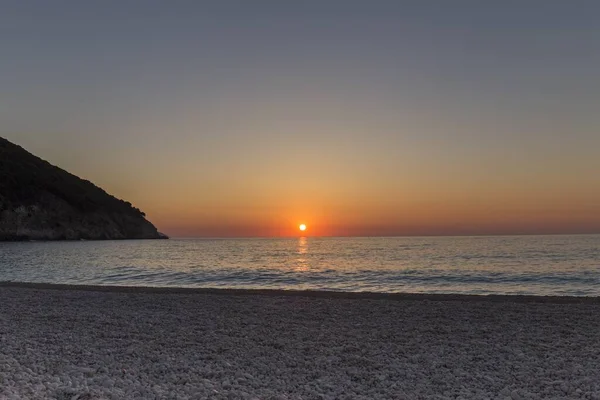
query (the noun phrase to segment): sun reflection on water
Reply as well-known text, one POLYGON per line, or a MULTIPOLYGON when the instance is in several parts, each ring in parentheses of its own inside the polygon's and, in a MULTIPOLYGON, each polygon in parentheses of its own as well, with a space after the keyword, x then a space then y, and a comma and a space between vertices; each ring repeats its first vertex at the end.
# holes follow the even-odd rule
POLYGON ((310 269, 308 259, 308 237, 301 237, 298 239, 296 265, 295 263, 294 271, 299 272, 305 272, 310 269))

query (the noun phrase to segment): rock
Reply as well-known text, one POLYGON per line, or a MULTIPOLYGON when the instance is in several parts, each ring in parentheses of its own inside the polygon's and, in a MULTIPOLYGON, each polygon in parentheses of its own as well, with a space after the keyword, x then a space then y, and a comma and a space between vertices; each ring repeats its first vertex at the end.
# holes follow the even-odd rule
POLYGON ((166 235, 162 234, 145 218, 145 214, 128 202, 115 198, 90 182, 79 178, 31 154, 22 148, 0 137, 0 241, 120 239, 166 239, 166 235))

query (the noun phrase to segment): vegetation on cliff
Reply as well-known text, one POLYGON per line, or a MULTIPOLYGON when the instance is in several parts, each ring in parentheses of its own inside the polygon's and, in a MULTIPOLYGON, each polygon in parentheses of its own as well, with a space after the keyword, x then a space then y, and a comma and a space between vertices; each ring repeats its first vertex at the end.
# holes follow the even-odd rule
POLYGON ((0 240, 121 239, 148 238, 161 238, 162 236, 152 224, 145 219, 145 214, 128 202, 115 198, 90 182, 79 178, 33 155, 22 148, 0 137, 0 240))

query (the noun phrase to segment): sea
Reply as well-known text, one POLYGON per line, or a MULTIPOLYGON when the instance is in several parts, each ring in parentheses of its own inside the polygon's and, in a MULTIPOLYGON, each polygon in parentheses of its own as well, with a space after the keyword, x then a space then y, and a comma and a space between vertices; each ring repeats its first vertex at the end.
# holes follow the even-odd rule
POLYGON ((544 236, 414 237, 323 238, 303 237, 295 238, 189 239, 110 241, 30 242, 0 243, 0 281, 123 286, 316 290, 324 291, 489 294, 600 296, 600 235, 550 235, 544 236))

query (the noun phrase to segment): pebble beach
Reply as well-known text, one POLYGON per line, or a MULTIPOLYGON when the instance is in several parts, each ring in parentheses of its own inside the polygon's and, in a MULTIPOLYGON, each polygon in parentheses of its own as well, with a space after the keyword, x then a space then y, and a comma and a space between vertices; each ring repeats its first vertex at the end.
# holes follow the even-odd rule
POLYGON ((0 285, 0 399, 372 399, 600 399, 600 303, 599 298, 430 295, 396 295, 308 292, 156 289, 105 287, 72 287, 57 285, 7 283, 0 285))

